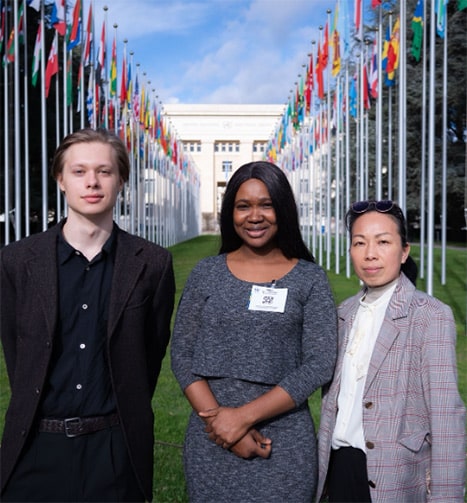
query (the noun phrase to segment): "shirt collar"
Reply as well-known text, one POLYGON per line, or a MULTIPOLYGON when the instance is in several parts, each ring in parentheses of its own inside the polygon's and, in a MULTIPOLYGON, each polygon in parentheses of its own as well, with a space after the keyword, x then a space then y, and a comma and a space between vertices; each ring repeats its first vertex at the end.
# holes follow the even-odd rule
MULTIPOLYGON (((66 263, 73 256, 80 252, 70 245, 64 238, 62 230, 65 223, 67 219, 60 223, 61 231, 58 235, 57 242, 57 247, 58 261, 60 265, 66 263)), ((116 248, 118 227, 114 221, 113 228, 111 234, 103 246, 101 252, 110 257, 114 257, 116 248)))

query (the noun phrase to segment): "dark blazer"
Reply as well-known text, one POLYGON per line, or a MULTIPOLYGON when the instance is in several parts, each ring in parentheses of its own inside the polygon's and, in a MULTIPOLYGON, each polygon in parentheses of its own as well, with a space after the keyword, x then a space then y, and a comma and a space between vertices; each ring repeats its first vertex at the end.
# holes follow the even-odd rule
MULTIPOLYGON (((153 414, 151 402, 170 334, 170 322, 174 304, 175 286, 171 254, 164 248, 118 229, 115 261, 110 300, 106 350, 110 367, 111 378, 121 424, 134 470, 146 499, 152 500, 153 456, 153 414)), ((0 456, 2 491, 10 478, 29 434, 34 428, 51 358, 58 318, 58 304, 56 240, 62 226, 57 225, 49 230, 11 244, 0 250, 0 316, 1 336, 11 389, 11 399, 6 416, 0 456)))

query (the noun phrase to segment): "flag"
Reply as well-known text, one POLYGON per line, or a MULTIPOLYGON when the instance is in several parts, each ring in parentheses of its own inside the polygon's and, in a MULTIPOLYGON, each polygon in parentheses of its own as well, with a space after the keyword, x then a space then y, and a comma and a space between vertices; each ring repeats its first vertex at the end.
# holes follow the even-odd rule
POLYGON ((110 73, 110 95, 111 97, 116 96, 117 92, 117 69, 116 42, 116 38, 115 36, 113 41, 112 48, 112 55, 110 73))
POLYGON ((120 98, 120 102, 123 107, 126 104, 127 100, 127 75, 126 60, 126 56, 125 54, 123 55, 122 68, 121 81, 120 98))
POLYGON ((382 4, 382 0, 371 0, 371 7, 374 9, 382 4))
POLYGON ((444 35, 446 24, 447 6, 448 0, 432 0, 435 2, 436 24, 436 32, 440 38, 444 38, 444 35))
POLYGON ((51 22, 55 30, 62 36, 64 36, 66 32, 65 15, 65 0, 55 0, 52 11, 51 18, 51 22))
POLYGON ((106 55, 105 46, 106 42, 105 37, 105 22, 103 22, 102 27, 100 43, 99 47, 97 63, 97 67, 100 73, 102 73, 102 72, 105 67, 105 59, 106 55))
POLYGON ((49 93, 50 87, 51 79, 54 74, 58 73, 58 46, 57 33, 55 33, 54 37, 49 54, 45 74, 45 90, 46 96, 47 98, 49 93))
POLYGON ((323 99, 324 97, 324 86, 323 77, 322 58, 321 53, 320 42, 318 42, 318 48, 316 66, 316 78, 318 89, 317 95, 319 99, 323 99))
POLYGON ((411 53, 418 62, 420 59, 423 37, 423 26, 424 22, 423 15, 424 7, 423 0, 418 0, 412 20, 411 24, 413 32, 413 36, 411 49, 411 53))
POLYGON ((32 67, 32 74, 31 81, 32 79, 32 84, 35 88, 36 85, 40 67, 41 51, 41 24, 39 24, 35 43, 33 56, 32 67))
POLYGON ((363 66, 363 77, 362 75, 363 81, 363 104, 365 109, 369 109, 371 108, 370 104, 369 93, 369 86, 368 79, 367 66, 365 63, 363 66))
POLYGON ((362 40, 363 29, 362 28, 362 9, 361 5, 362 0, 355 0, 354 24, 355 28, 355 36, 358 40, 362 40))
MULTIPOLYGON (((14 26, 11 31, 10 35, 6 49, 6 62, 14 62, 15 58, 15 31, 14 26)), ((23 23, 24 5, 24 1, 18 10, 18 35, 17 39, 19 44, 23 43, 23 23)))
POLYGON ((341 58, 345 59, 348 54, 350 46, 350 31, 351 23, 349 17, 349 11, 348 0, 337 0, 336 8, 338 11, 338 25, 337 29, 339 36, 340 50, 340 54, 341 58))
POLYGON ((310 57, 309 68, 308 66, 307 77, 305 87, 305 102, 306 110, 309 114, 311 107, 311 101, 313 86, 313 56, 311 53, 310 57))
POLYGON ((84 66, 89 66, 90 62, 91 45, 93 41, 93 33, 92 10, 92 2, 89 7, 88 16, 87 27, 85 36, 84 49, 83 60, 84 66))
POLYGON ((67 49, 71 50, 75 47, 81 42, 82 20, 82 11, 81 0, 76 0, 76 2, 73 11, 72 23, 70 28, 67 49))
POLYGON ((139 119, 139 90, 138 79, 138 75, 136 74, 134 90, 133 99, 132 98, 133 104, 132 106, 134 118, 137 120, 139 119))
POLYGON ((130 110, 132 106, 132 85, 131 68, 131 64, 132 63, 128 64, 127 81, 127 94, 126 99, 128 106, 130 110))
POLYGON ((394 80, 394 71, 398 68, 399 58, 399 50, 400 28, 400 21, 398 16, 393 27, 391 37, 387 51, 387 62, 386 71, 390 80, 394 80))
POLYGON ((324 39, 323 46, 321 54, 322 62, 322 70, 325 71, 323 70, 327 67, 329 56, 329 36, 328 23, 326 23, 324 34, 324 39))
POLYGON ((371 59, 370 76, 369 83, 370 93, 371 97, 375 99, 378 98, 378 70, 377 47, 377 41, 375 38, 373 46, 373 51, 371 59))
POLYGON ((467 0, 458 0, 458 10, 460 11, 467 8, 467 0))
POLYGON ((28 6, 33 8, 37 11, 41 10, 40 9, 41 4, 41 0, 27 0, 27 2, 28 6))
POLYGON ((332 76, 337 76, 340 71, 341 66, 340 45, 340 38, 338 28, 339 5, 340 4, 336 3, 336 7, 334 13, 334 18, 331 36, 333 52, 332 63, 332 76))

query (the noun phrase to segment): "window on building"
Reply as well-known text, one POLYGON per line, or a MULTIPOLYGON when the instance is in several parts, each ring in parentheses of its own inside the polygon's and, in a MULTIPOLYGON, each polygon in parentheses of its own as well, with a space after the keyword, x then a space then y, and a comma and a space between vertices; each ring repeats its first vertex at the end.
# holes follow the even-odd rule
POLYGON ((223 173, 228 173, 232 172, 232 161, 223 161, 222 164, 222 169, 223 173))
POLYGON ((216 141, 214 145, 214 151, 217 152, 221 152, 236 153, 240 152, 240 142, 236 141, 226 141, 228 142, 220 141, 216 141))
POLYGON ((253 152, 256 153, 261 153, 265 152, 266 146, 266 142, 260 141, 254 141, 253 144, 253 152))
POLYGON ((186 151, 192 153, 197 152, 201 152, 201 141, 197 140, 191 140, 187 141, 184 141, 183 143, 185 150, 186 151))

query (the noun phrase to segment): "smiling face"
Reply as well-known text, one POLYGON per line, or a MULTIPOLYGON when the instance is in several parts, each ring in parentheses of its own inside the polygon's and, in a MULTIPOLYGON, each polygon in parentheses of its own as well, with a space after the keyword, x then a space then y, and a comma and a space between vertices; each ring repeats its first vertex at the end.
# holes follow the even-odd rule
POLYGON ((92 220, 98 218, 112 218, 114 206, 119 192, 123 185, 113 154, 112 147, 107 144, 99 142, 79 143, 70 146, 64 155, 62 171, 58 174, 57 179, 60 189, 65 195, 68 205, 69 217, 80 215, 92 220))
POLYGON ((353 224, 351 237, 350 254, 355 272, 360 279, 369 287, 378 287, 383 286, 391 282, 399 276, 401 265, 406 261, 410 251, 410 245, 403 247, 397 224, 391 215, 374 211, 368 211, 357 218, 353 224))
POLYGON ((275 211, 273 207, 271 197, 265 184, 261 181, 255 178, 251 178, 240 185, 235 198, 233 214, 233 219, 234 229, 245 245, 255 249, 275 247, 275 239, 278 229, 275 211))

